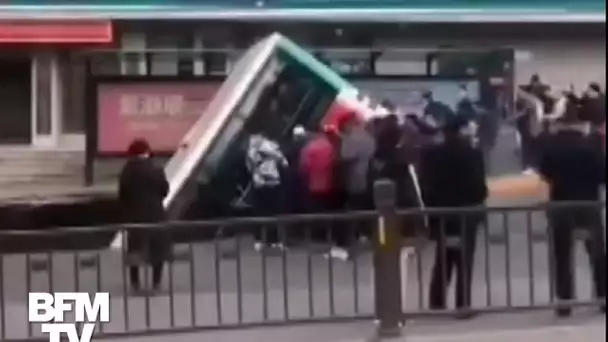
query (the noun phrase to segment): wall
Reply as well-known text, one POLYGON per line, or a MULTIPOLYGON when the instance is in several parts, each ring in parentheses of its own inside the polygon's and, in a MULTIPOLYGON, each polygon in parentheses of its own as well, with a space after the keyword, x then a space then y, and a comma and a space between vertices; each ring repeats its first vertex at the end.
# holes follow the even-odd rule
MULTIPOLYGON (((208 7, 226 9, 250 9, 262 7, 267 8, 296 9, 326 9, 330 8, 351 9, 371 8, 390 9, 394 8, 403 9, 435 8, 440 9, 452 9, 481 8, 490 10, 495 9, 511 9, 515 8, 536 9, 556 9, 580 11, 597 11, 605 9, 605 0, 580 0, 576 1, 568 0, 350 0, 328 1, 292 0, 269 0, 265 1, 255 0, 233 0, 229 1, 223 0, 107 0, 102 3, 106 6, 119 8, 123 6, 135 5, 164 6, 170 5, 188 9, 208 7)), ((16 0, 14 4, 32 4, 40 6, 67 5, 74 5, 74 1, 66 0, 16 0)), ((79 5, 99 5, 99 1, 91 0, 79 1, 79 5)))
POLYGON ((519 83, 525 83, 534 72, 540 74, 543 80, 554 87, 566 90, 572 83, 577 91, 583 90, 590 81, 598 82, 605 87, 606 73, 606 40, 599 40, 578 42, 574 41, 554 42, 540 42, 532 44, 523 44, 517 47, 519 51, 516 66, 516 78, 519 83))

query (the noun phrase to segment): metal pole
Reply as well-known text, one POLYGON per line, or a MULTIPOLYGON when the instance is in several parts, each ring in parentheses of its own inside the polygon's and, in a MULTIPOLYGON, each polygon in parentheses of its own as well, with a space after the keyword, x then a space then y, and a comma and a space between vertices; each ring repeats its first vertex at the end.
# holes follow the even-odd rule
POLYGON ((94 99, 94 87, 91 80, 92 74, 92 70, 90 58, 85 58, 86 68, 85 97, 86 101, 85 120, 85 149, 84 178, 84 186, 89 187, 93 186, 94 180, 95 145, 96 132, 95 134, 97 116, 96 99, 94 99))
POLYGON ((374 201, 379 213, 376 230, 375 239, 374 266, 374 280, 376 317, 379 322, 377 333, 377 338, 391 338, 401 336, 403 319, 402 304, 403 300, 402 296, 401 271, 400 267, 401 239, 399 220, 396 213, 396 185, 390 180, 379 180, 374 183, 374 201))

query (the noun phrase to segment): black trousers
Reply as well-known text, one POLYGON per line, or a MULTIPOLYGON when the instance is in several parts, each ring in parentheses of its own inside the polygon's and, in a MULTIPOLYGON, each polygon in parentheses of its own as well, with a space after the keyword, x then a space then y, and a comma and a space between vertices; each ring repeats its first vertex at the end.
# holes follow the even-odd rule
MULTIPOLYGON (((152 283, 153 287, 159 286, 162 279, 163 267, 163 262, 155 262, 151 264, 152 272, 152 283)), ((141 271, 139 266, 129 266, 129 274, 131 285, 135 288, 140 288, 141 284, 140 275, 141 271)))
POLYGON ((432 272, 429 294, 429 302, 432 309, 446 309, 446 294, 452 278, 452 273, 456 272, 456 308, 466 308, 471 306, 471 288, 474 259, 477 239, 477 232, 478 220, 472 220, 469 222, 458 222, 461 220, 449 220, 453 222, 446 222, 444 227, 447 232, 460 231, 460 235, 455 235, 441 234, 437 239, 435 262, 432 272), (457 238, 458 245, 453 245, 449 242, 457 238))
POLYGON ((606 260, 605 237, 600 210, 574 209, 562 209, 548 214, 549 222, 552 235, 551 239, 552 255, 554 259, 554 284, 557 298, 561 300, 570 300, 575 299, 573 273, 573 256, 575 233, 578 229, 586 234, 585 246, 591 265, 593 281, 597 298, 606 298, 606 260))
MULTIPOLYGON (((350 221, 339 221, 331 223, 331 242, 336 246, 342 248, 350 248, 358 238, 362 236, 371 236, 371 229, 368 222, 360 221, 350 221)), ((346 199, 346 203, 339 209, 350 211, 361 211, 370 209, 369 201, 369 197, 365 192, 360 194, 349 194, 346 199)))
MULTIPOLYGON (((275 186, 273 187, 263 187, 254 189, 254 200, 255 216, 267 217, 274 216, 281 214, 283 206, 282 205, 283 198, 282 197, 282 191, 280 186, 275 186)), ((279 228, 275 225, 270 224, 263 227, 255 227, 254 232, 254 237, 257 242, 261 242, 269 244, 277 243, 281 241, 279 232, 279 228)))
POLYGON ((529 135, 527 132, 526 135, 522 135, 521 156, 521 160, 522 168, 526 169, 529 168, 536 168, 538 165, 538 139, 535 137, 529 135))

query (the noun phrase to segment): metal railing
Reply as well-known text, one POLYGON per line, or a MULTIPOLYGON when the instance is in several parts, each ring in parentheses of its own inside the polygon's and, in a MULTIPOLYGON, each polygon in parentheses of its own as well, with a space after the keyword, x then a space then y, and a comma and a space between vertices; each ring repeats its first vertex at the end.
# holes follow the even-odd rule
POLYGON ((451 315, 464 316, 481 313, 605 305, 605 293, 605 239, 603 217, 606 203, 570 203, 515 207, 396 210, 389 190, 375 192, 378 211, 334 214, 299 215, 268 218, 244 218, 197 222, 169 222, 161 224, 57 229, 42 231, 0 231, 1 240, 18 242, 29 238, 41 243, 60 238, 68 240, 105 237, 118 230, 145 239, 161 236, 166 241, 171 240, 174 251, 166 261, 160 289, 149 292, 151 270, 122 249, 62 250, 49 247, 38 253, 0 254, 0 340, 5 341, 48 341, 41 335, 39 324, 27 324, 27 293, 32 292, 109 292, 111 297, 110 322, 96 325, 96 336, 104 337, 212 329, 221 329, 377 318, 379 335, 398 335, 405 320, 414 317, 451 315), (288 249, 253 250, 252 232, 266 241, 275 233, 288 249), (338 236, 351 251, 349 261, 335 260, 324 255, 338 236), (130 267, 141 267, 143 291, 133 292, 129 279, 130 267), (592 268, 583 252, 570 253, 573 241, 583 239, 591 257, 592 268), (459 293, 446 290, 453 270, 459 293), (460 308, 451 309, 453 296, 460 308), (578 286, 568 287, 571 278, 578 286))

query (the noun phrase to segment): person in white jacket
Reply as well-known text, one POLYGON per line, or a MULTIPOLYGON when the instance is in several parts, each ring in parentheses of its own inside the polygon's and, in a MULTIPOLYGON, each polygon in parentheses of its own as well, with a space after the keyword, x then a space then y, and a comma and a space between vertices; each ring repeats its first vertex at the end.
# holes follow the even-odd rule
MULTIPOLYGON (((282 175, 288 164, 287 160, 281 150, 279 144, 260 134, 253 134, 249 139, 247 154, 246 164, 251 176, 251 183, 253 194, 254 209, 257 215, 262 216, 272 216, 280 214, 283 200, 282 191, 282 175)), ((267 227, 264 235, 264 229, 255 231, 255 249, 259 251, 263 249, 268 244, 273 247, 283 248, 277 227, 267 227)))

